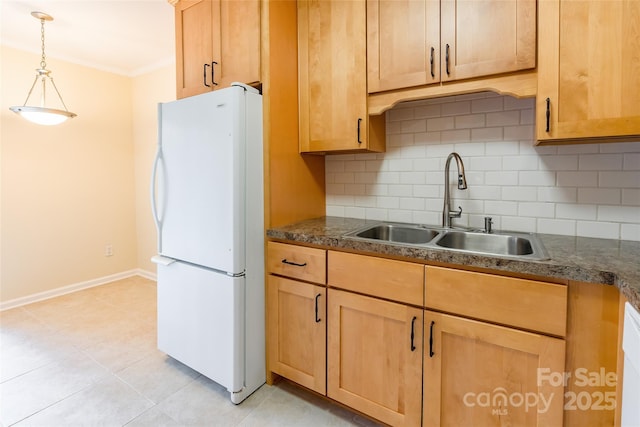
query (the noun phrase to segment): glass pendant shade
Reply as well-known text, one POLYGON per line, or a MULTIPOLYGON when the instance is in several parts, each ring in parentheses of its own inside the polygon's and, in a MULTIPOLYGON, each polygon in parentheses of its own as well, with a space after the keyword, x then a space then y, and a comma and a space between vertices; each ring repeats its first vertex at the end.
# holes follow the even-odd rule
POLYGON ((56 125, 76 116, 75 113, 69 112, 51 76, 50 75, 51 71, 46 69, 44 42, 44 22, 54 19, 50 16, 41 12, 32 12, 31 15, 40 20, 41 24, 42 56, 40 66, 36 71, 37 74, 23 106, 11 106, 10 110, 20 115, 31 122, 42 125, 56 125), (51 83, 64 109, 65 110, 46 107, 46 96, 47 82, 51 83), (40 106, 31 106, 27 105, 34 88, 40 80, 42 90, 40 98, 40 106))

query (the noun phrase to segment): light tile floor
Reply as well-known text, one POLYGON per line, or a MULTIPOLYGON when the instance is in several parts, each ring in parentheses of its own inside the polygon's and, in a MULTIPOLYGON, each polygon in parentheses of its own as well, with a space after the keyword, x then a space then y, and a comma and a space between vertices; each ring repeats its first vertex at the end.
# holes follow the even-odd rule
POLYGON ((376 426, 373 422, 284 381, 274 386, 263 386, 240 405, 232 405, 225 389, 214 382, 167 356, 156 348, 156 283, 135 275, 126 279, 48 300, 0 312, 0 427, 21 426, 303 426, 376 426))

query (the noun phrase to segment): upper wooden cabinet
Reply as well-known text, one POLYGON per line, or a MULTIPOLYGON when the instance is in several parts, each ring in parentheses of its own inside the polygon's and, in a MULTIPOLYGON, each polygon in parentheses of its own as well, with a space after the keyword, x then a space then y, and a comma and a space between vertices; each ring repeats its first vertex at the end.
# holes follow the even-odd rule
POLYGON ((385 124, 383 115, 370 118, 367 111, 366 36, 366 0, 340 1, 318 0, 299 0, 298 5, 299 136, 299 152, 366 151, 384 151, 385 124))
POLYGON ((457 0, 367 0, 367 28, 369 93, 376 92, 504 73, 534 68, 536 64, 536 0, 487 0, 479 1, 457 0))
POLYGON ((367 45, 368 89, 370 93, 400 88, 424 85, 440 81, 440 0, 409 1, 367 0, 367 45))
POLYGON ((640 137, 640 2, 635 0, 601 1, 572 1, 547 0, 539 2, 539 18, 541 25, 539 44, 538 90, 537 105, 537 138, 540 143, 559 141, 576 142, 602 142, 606 140, 623 140, 640 137))
POLYGON ((248 83, 260 81, 260 0, 180 0, 175 6, 176 39, 177 95, 178 99, 229 86, 234 81, 248 83))

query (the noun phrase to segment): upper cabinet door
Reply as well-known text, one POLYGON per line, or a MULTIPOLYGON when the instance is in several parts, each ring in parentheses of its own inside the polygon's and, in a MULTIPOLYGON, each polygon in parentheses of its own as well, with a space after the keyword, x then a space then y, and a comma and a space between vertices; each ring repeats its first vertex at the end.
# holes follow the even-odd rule
POLYGON ((384 116, 379 116, 370 120, 381 126, 371 126, 367 111, 366 24, 366 0, 333 1, 325 0, 298 0, 298 59, 299 87, 299 137, 301 152, 316 152, 372 150, 384 151, 384 116), (376 146, 376 133, 383 143, 381 147, 376 146))
POLYGON ((367 0, 367 49, 368 89, 370 93, 440 82, 440 0, 367 0))
POLYGON ((546 0, 539 3, 540 21, 545 23, 540 35, 537 111, 537 138, 539 142, 568 141, 582 142, 610 140, 623 140, 640 137, 640 2, 636 0, 599 1, 572 1, 546 0))
POLYGON ((456 80, 534 68, 536 64, 536 0, 441 0, 441 56, 442 66, 441 75, 442 81, 456 80))
POLYGON ((230 86, 232 82, 252 83, 260 80, 260 0, 255 0, 180 0, 175 7, 176 34, 177 98, 183 98, 230 86))
POLYGON ((194 0, 188 1, 182 0, 175 5, 176 45, 176 76, 177 82, 176 86, 178 99, 206 92, 212 90, 210 69, 214 48, 214 39, 212 22, 213 2, 209 0, 194 0))
POLYGON ((215 51, 213 60, 219 64, 214 64, 214 75, 217 85, 215 89, 230 86, 232 82, 252 83, 260 81, 260 0, 219 1, 219 9, 214 12, 214 22, 220 22, 214 32, 214 40, 219 39, 219 49, 215 51), (217 14, 220 20, 215 19, 217 14))

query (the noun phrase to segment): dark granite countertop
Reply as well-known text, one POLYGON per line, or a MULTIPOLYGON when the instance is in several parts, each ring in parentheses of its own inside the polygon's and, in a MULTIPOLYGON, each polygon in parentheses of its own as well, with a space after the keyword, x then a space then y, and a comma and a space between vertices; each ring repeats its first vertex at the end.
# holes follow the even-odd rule
POLYGON ((367 253, 481 268, 553 278, 614 285, 618 287, 636 309, 640 310, 640 242, 542 234, 538 234, 551 259, 542 261, 511 259, 487 255, 471 254, 436 248, 413 247, 343 238, 343 234, 380 221, 335 217, 321 217, 267 230, 268 238, 333 248, 351 250, 367 253))

